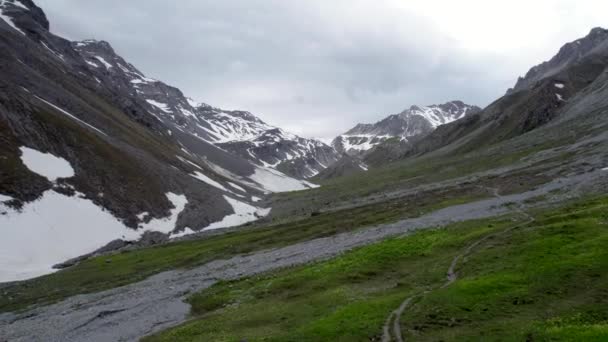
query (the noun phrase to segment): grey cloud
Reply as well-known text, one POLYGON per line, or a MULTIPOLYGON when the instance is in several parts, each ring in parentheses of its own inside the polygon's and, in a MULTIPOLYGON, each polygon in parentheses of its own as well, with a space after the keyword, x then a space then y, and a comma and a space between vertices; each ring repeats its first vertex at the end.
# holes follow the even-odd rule
POLYGON ((199 1, 121 0, 93 1, 71 0, 37 0, 49 17, 54 32, 75 40, 91 38, 108 40, 119 53, 145 73, 180 88, 188 95, 196 99, 219 107, 250 110, 268 122, 306 136, 329 137, 336 135, 360 122, 370 122, 414 104, 430 104, 456 99, 483 106, 503 92, 513 80, 513 71, 496 71, 495 65, 500 65, 501 56, 470 56, 437 31, 428 23, 414 15, 397 17, 378 3, 369 13, 344 13, 351 2, 259 0, 199 1))

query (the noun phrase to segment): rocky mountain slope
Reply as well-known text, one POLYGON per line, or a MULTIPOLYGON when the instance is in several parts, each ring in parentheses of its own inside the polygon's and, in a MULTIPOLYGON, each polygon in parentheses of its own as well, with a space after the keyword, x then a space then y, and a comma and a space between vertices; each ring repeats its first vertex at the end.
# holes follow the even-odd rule
POLYGON ((569 66, 598 51, 606 48, 606 43, 608 36, 608 30, 599 27, 591 30, 587 36, 568 43, 563 46, 554 57, 549 60, 531 68, 524 77, 520 77, 514 87, 508 90, 507 94, 523 90, 531 87, 536 83, 543 79, 557 74, 569 66))
POLYGON ((178 131, 188 133, 202 140, 258 165, 277 169, 288 175, 298 178, 310 178, 337 160, 337 154, 332 148, 317 140, 302 138, 266 123, 251 113, 244 111, 233 111, 223 110, 185 97, 179 89, 167 85, 159 81, 145 77, 140 71, 117 55, 108 43, 103 41, 88 40, 71 44, 83 56, 95 75, 96 80, 107 78, 111 87, 118 87, 131 92, 133 96, 141 98, 145 101, 148 112, 178 131))
POLYGON ((452 101, 444 104, 425 106, 422 107, 414 105, 398 114, 391 115, 384 119, 374 124, 359 124, 350 130, 334 139, 332 145, 336 151, 354 156, 360 156, 385 141, 396 138, 405 142, 428 134, 439 126, 462 118, 468 115, 478 112, 480 108, 466 104, 461 101, 452 101))
POLYGON ((591 110, 592 106, 597 106, 596 102, 602 103, 602 98, 586 93, 593 85, 603 87, 608 59, 608 30, 595 28, 585 37, 562 47, 556 56, 547 62, 531 69, 524 80, 519 80, 515 88, 491 104, 483 110, 458 121, 442 126, 408 148, 399 152, 399 156, 391 156, 401 158, 440 150, 441 153, 465 152, 475 150, 481 145, 491 145, 532 131, 560 118, 564 112, 575 107, 591 110))
MULTIPOLYGON (((260 205, 261 197, 270 192, 307 189, 315 185, 286 176, 276 169, 265 167, 262 161, 251 162, 255 157, 245 158, 218 145, 237 139, 253 139, 273 129, 248 113, 223 111, 188 100, 178 89, 147 77, 115 53, 108 43, 99 41, 70 42, 49 32, 49 23, 42 10, 30 0, 1 0, 0 5, 0 133, 0 225, 5 231, 1 242, 0 281, 21 279, 50 272, 52 265, 95 250, 111 242, 110 247, 118 247, 133 243, 150 244, 203 229, 214 229, 242 224, 265 216, 270 209, 260 205)), ((305 140, 299 156, 315 159, 313 144, 305 140)), ((321 161, 329 162, 324 154, 321 161)), ((303 174, 310 175, 308 168, 303 174)))

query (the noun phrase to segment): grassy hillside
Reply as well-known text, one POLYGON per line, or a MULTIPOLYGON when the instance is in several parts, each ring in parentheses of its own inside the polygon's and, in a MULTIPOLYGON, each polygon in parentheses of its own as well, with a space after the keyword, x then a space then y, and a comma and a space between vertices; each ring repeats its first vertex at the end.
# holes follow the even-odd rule
POLYGON ((4 288, 0 297, 0 312, 23 309, 33 304, 47 304, 73 295, 95 292, 140 281, 156 273, 177 268, 190 268, 214 260, 286 245, 413 217, 448 206, 464 203, 493 196, 482 187, 498 188, 502 194, 523 192, 572 170, 569 166, 573 159, 588 154, 602 155, 605 144, 596 144, 591 147, 584 146, 575 151, 564 151, 555 146, 572 143, 575 137, 553 138, 561 133, 557 128, 545 135, 546 143, 529 145, 529 140, 514 141, 507 145, 486 148, 483 153, 450 158, 436 157, 424 157, 370 171, 366 176, 354 176, 333 180, 319 189, 275 195, 272 206, 278 212, 273 222, 255 225, 251 228, 198 240, 181 242, 91 259, 69 269, 4 288), (462 180, 425 190, 416 188, 430 183, 469 175, 474 172, 486 172, 504 166, 516 168, 510 172, 496 175, 491 173, 481 174, 474 180, 462 180), (406 191, 391 198, 382 191, 406 191), (356 203, 347 201, 357 197, 356 203), (340 208, 341 203, 347 204, 340 208))
POLYGON ((521 216, 462 223, 438 230, 425 231, 358 249, 333 260, 236 281, 219 283, 211 288, 190 297, 192 321, 146 340, 153 341, 358 341, 379 340, 387 317, 407 297, 416 296, 401 318, 400 328, 405 337, 415 340, 514 340, 608 340, 608 251, 605 247, 608 242, 608 197, 578 202, 567 207, 534 213, 535 221, 531 223, 521 216), (446 273, 454 257, 484 236, 503 232, 479 243, 455 268, 459 278, 444 289, 446 273))
POLYGON ((583 136, 570 134, 576 129, 589 134, 596 134, 595 130, 586 126, 577 128, 573 123, 553 128, 539 135, 522 136, 505 143, 492 146, 483 146, 478 151, 465 154, 435 155, 427 155, 393 163, 380 168, 371 169, 367 172, 323 181, 322 187, 309 191, 278 194, 273 202, 273 216, 278 217, 292 217, 298 214, 291 208, 317 210, 330 210, 334 207, 339 207, 347 203, 361 203, 382 195, 426 185, 433 186, 440 182, 456 184, 459 188, 463 182, 472 182, 463 179, 477 174, 474 183, 500 188, 503 194, 516 193, 552 179, 544 174, 548 171, 558 170, 567 166, 567 161, 571 160, 574 153, 562 151, 561 147, 572 144, 583 136), (493 178, 492 170, 500 170, 507 167, 514 171, 493 178))

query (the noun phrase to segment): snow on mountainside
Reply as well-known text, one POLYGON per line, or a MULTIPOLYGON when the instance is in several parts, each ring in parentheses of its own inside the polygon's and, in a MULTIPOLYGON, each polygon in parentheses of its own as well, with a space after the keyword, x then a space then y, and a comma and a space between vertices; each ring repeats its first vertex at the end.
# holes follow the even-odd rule
POLYGON ((80 42, 74 42, 74 48, 81 53, 92 70, 109 76, 113 86, 129 88, 134 95, 143 98, 147 104, 149 112, 160 120, 173 125, 177 130, 188 133, 261 166, 271 167, 296 178, 310 178, 337 160, 338 156, 331 147, 313 139, 302 138, 266 123, 249 112, 223 110, 185 97, 180 90, 153 79, 145 77, 142 73, 115 53, 107 42, 90 40, 80 42))
MULTIPOLYGON (((247 112, 225 111, 192 101, 184 96, 180 90, 148 77, 115 53, 109 43, 92 40, 70 42, 49 32, 49 24, 43 11, 30 0, 0 0, 0 175, 0 230, 5 230, 11 238, 0 239, 0 282, 22 279, 50 272, 53 265, 100 249, 107 251, 133 244, 148 245, 163 242, 170 238, 207 229, 217 229, 246 223, 268 215, 270 210, 259 204, 266 193, 309 189, 317 185, 289 176, 258 161, 254 163, 219 145, 237 141, 248 141, 270 136, 277 130, 247 112)), ((288 139, 301 143, 298 137, 282 133, 272 142, 279 145, 288 139)))
POLYGON ((334 139, 332 145, 336 151, 354 156, 361 155, 370 150, 374 147, 389 139, 396 138, 403 141, 428 134, 441 125, 452 122, 466 116, 480 111, 479 107, 468 105, 460 101, 452 101, 441 105, 419 106, 412 106, 399 114, 391 115, 384 119, 374 124, 359 124, 350 130, 334 139))

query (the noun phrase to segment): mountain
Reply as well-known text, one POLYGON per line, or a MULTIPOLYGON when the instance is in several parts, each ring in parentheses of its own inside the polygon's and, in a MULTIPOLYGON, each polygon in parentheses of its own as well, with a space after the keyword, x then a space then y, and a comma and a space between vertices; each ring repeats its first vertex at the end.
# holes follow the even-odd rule
POLYGON ((332 145, 336 151, 355 156, 359 156, 364 154, 368 151, 386 141, 395 138, 405 142, 428 134, 439 126, 462 118, 468 115, 478 112, 481 108, 474 106, 468 105, 460 101, 452 101, 440 105, 420 106, 413 106, 398 114, 391 115, 384 119, 374 124, 359 124, 350 130, 334 139, 332 145))
POLYGON ((49 23, 43 11, 30 0, 1 0, 0 5, 0 118, 0 225, 4 230, 0 248, 6 256, 0 262, 0 281, 15 280, 51 272, 51 266, 103 247, 155 243, 196 231, 235 226, 266 216, 271 209, 260 204, 266 193, 307 189, 316 185, 288 176, 254 157, 247 158, 224 145, 237 141, 255 141, 261 149, 267 143, 288 145, 283 150, 258 153, 279 168, 290 169, 282 165, 311 165, 298 173, 308 177, 323 163, 331 163, 331 148, 320 143, 295 137, 268 125, 247 112, 221 110, 189 100, 179 89, 148 77, 118 55, 107 42, 91 40, 71 42, 49 32, 49 23))
POLYGON ((563 46, 550 61, 531 68, 526 77, 519 80, 513 89, 481 111, 449 124, 441 126, 425 137, 392 158, 405 158, 431 152, 451 153, 472 151, 482 146, 492 145, 527 133, 563 117, 565 112, 576 110, 590 111, 600 99, 584 92, 594 85, 602 85, 605 77, 608 60, 608 30, 594 27, 587 36, 563 46))
POLYGON ((345 152, 339 160, 316 175, 314 179, 317 180, 323 180, 351 175, 355 173, 368 171, 369 167, 362 161, 358 158, 346 154, 345 152))
POLYGON ((516 92, 532 87, 536 83, 543 79, 557 74, 569 66, 598 51, 606 48, 608 34, 608 30, 599 27, 591 30, 587 36, 568 43, 563 46, 554 57, 549 60, 531 68, 524 77, 520 77, 517 81, 514 87, 507 90, 507 95, 516 92))
MULTIPOLYGON (((608 49, 602 40, 585 56, 565 64, 559 71, 498 99, 484 109, 442 125, 425 135, 389 138, 360 156, 345 155, 314 177, 327 180, 321 188, 266 196, 267 192, 307 187, 308 183, 287 177, 273 168, 257 165, 213 141, 202 130, 196 135, 177 122, 185 103, 162 94, 176 89, 156 83, 158 94, 142 96, 127 82, 111 74, 119 63, 49 34, 31 1, 0 1, 0 183, 0 281, 21 279, 50 272, 49 262, 75 254, 83 245, 90 251, 100 242, 115 239, 90 258, 55 273, 20 282, 0 283, 0 340, 15 341, 202 341, 258 339, 299 341, 336 340, 464 340, 563 341, 607 340, 608 212, 608 49), (270 214, 256 225, 226 230, 211 230, 252 220, 270 214), (212 231, 181 237, 202 227, 212 231)), ((252 117, 242 120, 263 126, 252 117)))
POLYGON ((231 153, 258 165, 277 169, 288 175, 303 179, 312 177, 339 158, 337 153, 330 147, 317 140, 302 138, 278 128, 267 124, 248 111, 233 111, 223 110, 185 97, 179 89, 167 85, 159 81, 145 77, 141 72, 118 56, 107 42, 90 40, 72 43, 73 47, 83 56, 98 80, 108 76, 112 87, 120 87, 130 90, 131 94, 146 101, 149 113, 172 126, 179 131, 188 133, 231 153))

